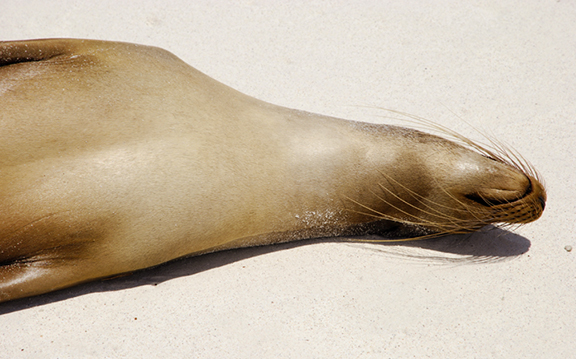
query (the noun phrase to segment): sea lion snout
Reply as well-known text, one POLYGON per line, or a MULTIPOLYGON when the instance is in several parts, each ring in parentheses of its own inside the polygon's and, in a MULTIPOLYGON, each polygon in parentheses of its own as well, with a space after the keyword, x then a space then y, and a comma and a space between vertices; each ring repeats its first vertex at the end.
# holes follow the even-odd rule
POLYGON ((524 174, 519 172, 515 169, 503 164, 495 163, 483 168, 479 166, 479 179, 477 185, 474 186, 472 193, 465 194, 466 198, 473 200, 480 204, 488 207, 501 204, 513 202, 522 198, 529 194, 532 190, 532 184, 529 178, 524 174))
POLYGON ((546 194, 544 187, 538 179, 508 164, 494 161, 487 159, 491 162, 478 167, 477 176, 470 176, 471 184, 477 183, 470 187, 470 192, 465 193, 464 197, 481 207, 496 213, 493 222, 504 221, 508 223, 529 223, 539 218, 545 208, 546 194))
MULTIPOLYGON (((471 232, 490 224, 508 223, 521 224, 532 222, 541 216, 545 206, 546 196, 544 187, 540 182, 536 173, 529 166, 498 158, 457 145, 439 141, 443 146, 436 146, 433 151, 427 148, 422 153, 431 153, 421 165, 429 175, 427 180, 413 172, 404 176, 404 183, 410 183, 405 180, 415 175, 418 179, 417 185, 412 185, 400 201, 402 205, 393 206, 400 214, 395 218, 386 215, 387 220, 397 221, 409 225, 419 226, 440 234, 471 232)), ((400 187, 399 180, 393 186, 400 187)))

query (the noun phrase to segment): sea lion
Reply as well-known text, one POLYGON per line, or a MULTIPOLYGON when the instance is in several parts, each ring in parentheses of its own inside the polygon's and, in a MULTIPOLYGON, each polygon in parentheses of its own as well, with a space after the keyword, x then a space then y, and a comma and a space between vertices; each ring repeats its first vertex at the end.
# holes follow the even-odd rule
POLYGON ((484 148, 471 148, 436 136, 399 127, 348 121, 275 106, 242 94, 210 78, 163 49, 126 43, 65 39, 0 42, 0 302, 40 294, 84 282, 153 266, 179 257, 230 248, 259 245, 314 237, 377 234, 391 238, 417 237, 473 231, 489 223, 527 223, 541 216, 547 195, 535 172, 484 148))

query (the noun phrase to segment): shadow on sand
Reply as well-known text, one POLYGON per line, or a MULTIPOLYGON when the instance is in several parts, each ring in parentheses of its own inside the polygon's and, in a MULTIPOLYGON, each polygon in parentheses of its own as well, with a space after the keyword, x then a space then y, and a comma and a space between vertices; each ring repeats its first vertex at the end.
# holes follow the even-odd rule
MULTIPOLYGON (((121 290, 144 285, 153 285, 176 278, 191 275, 253 257, 306 245, 329 242, 334 243, 352 243, 356 246, 363 246, 368 250, 379 251, 388 255, 418 259, 440 263, 467 264, 493 262, 509 259, 526 253, 529 249, 531 244, 528 239, 509 231, 489 226, 481 231, 465 235, 454 235, 425 240, 390 243, 364 244, 336 238, 313 239, 267 246, 237 249, 178 259, 169 262, 158 266, 138 271, 131 274, 110 279, 96 281, 34 297, 20 299, 0 304, 0 315, 33 307, 60 301, 90 293, 121 290)), ((375 238, 373 237, 358 237, 362 238, 375 238)))

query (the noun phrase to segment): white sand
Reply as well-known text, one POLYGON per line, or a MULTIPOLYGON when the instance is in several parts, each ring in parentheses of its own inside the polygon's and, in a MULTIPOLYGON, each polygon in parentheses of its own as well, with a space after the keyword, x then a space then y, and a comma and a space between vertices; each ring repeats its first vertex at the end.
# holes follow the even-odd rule
POLYGON ((312 241, 307 243, 223 252, 190 259, 130 277, 89 284, 51 294, 0 305, 0 358, 487 358, 574 358, 576 345, 576 178, 576 3, 572 1, 380 1, 355 1, 274 2, 252 1, 170 1, 54 1, 0 1, 0 40, 57 37, 75 37, 126 41, 159 46, 172 51, 194 67, 247 94, 277 104, 355 120, 387 122, 383 108, 400 110, 425 117, 475 137, 463 120, 489 132, 524 155, 544 176, 548 191, 548 206, 541 220, 510 233, 494 232, 475 236, 470 244, 458 245, 446 240, 428 246, 435 249, 312 241), (469 258, 473 255, 494 257, 469 258))

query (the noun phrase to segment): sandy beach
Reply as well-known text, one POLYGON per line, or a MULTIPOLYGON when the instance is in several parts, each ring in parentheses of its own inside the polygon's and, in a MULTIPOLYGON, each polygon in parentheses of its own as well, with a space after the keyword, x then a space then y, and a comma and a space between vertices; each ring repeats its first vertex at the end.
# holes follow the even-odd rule
POLYGON ((319 1, 297 2, 251 1, 32 1, 3 0, 0 6, 0 41, 61 37, 123 41, 163 47, 206 74, 246 94, 274 104, 357 121, 407 125, 386 108, 421 116, 477 140, 484 140, 479 130, 516 150, 539 171, 547 186, 548 202, 543 216, 532 224, 512 229, 489 228, 473 235, 391 245, 343 242, 335 239, 318 239, 272 246, 227 251, 183 259, 125 277, 90 283, 40 296, 0 304, 0 358, 533 358, 576 358, 576 96, 576 3, 571 1, 319 1))

